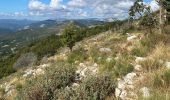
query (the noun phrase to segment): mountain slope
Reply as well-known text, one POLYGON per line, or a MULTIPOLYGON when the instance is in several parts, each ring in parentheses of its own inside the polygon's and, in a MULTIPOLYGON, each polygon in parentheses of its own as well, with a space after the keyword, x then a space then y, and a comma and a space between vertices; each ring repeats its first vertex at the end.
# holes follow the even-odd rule
POLYGON ((67 98, 72 99, 76 98, 79 99, 81 98, 85 100, 89 97, 90 98, 94 98, 95 100, 106 99, 110 100, 115 99, 126 99, 130 100, 143 99, 160 99, 164 100, 169 99, 169 92, 168 90, 170 87, 168 83, 170 79, 169 80, 170 70, 169 72, 170 49, 169 47, 170 43, 169 39, 170 35, 165 35, 155 34, 151 36, 147 37, 141 33, 136 33, 125 35, 108 31, 92 37, 84 39, 83 41, 77 42, 72 51, 67 48, 61 48, 57 54, 48 58, 43 59, 39 66, 31 67, 23 69, 16 73, 0 81, 5 92, 4 93, 3 97, 7 99, 13 99, 17 94, 17 99, 21 100, 33 98, 34 99, 38 98, 53 99, 65 99, 67 98), (152 44, 156 44, 155 46, 151 46, 152 44), (24 83, 26 79, 28 82, 24 83), (158 41, 153 41, 156 39, 158 41), (47 94, 50 93, 50 96, 47 94))

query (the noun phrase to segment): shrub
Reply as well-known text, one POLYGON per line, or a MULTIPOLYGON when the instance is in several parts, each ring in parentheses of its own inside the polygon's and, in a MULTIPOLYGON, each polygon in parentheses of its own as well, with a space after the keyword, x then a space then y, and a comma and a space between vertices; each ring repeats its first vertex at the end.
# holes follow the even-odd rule
POLYGON ((115 81, 109 76, 99 76, 97 77, 90 77, 86 79, 80 84, 79 88, 76 89, 78 90, 71 90, 65 91, 59 95, 60 98, 61 96, 63 100, 74 100, 72 99, 77 100, 104 100, 108 97, 114 95, 116 84, 115 86, 115 81))
POLYGON ((1 95, 5 94, 5 88, 0 87, 0 93, 1 95))
POLYGON ((59 66, 54 65, 49 68, 46 72, 45 76, 39 77, 36 79, 28 81, 26 85, 24 86, 23 87, 17 97, 20 100, 50 100, 54 98, 54 95, 56 91, 60 91, 64 88, 65 88, 71 84, 74 80, 75 76, 75 67, 71 66, 72 65, 67 65, 63 63, 61 63, 57 65, 59 66))
POLYGON ((80 96, 80 98, 89 99, 99 100, 103 100, 108 96, 109 96, 113 95, 115 88, 115 82, 111 80, 112 79, 108 76, 103 76, 99 77, 92 77, 84 81, 85 82, 81 85, 83 86, 80 86, 80 93, 83 93, 80 96))
POLYGON ((25 67, 32 66, 36 63, 37 59, 37 56, 33 53, 27 53, 23 55, 17 60, 18 61, 14 64, 13 68, 15 69, 19 69, 25 67))
POLYGON ((23 85, 21 83, 17 83, 16 86, 16 90, 19 91, 22 89, 23 85))

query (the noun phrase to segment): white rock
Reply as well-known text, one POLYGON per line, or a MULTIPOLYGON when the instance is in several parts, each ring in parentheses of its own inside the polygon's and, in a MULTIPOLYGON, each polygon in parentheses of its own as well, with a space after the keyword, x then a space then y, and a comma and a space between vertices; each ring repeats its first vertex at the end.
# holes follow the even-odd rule
POLYGON ((79 66, 81 67, 85 67, 87 66, 83 63, 80 63, 79 66))
POLYGON ((85 68, 81 71, 80 76, 85 77, 86 77, 85 73, 87 72, 87 68, 85 68))
POLYGON ((115 96, 118 98, 120 96, 121 92, 121 90, 117 88, 115 90, 115 96))
POLYGON ((119 57, 117 57, 113 58, 117 61, 119 60, 119 57))
POLYGON ((112 60, 112 58, 110 57, 106 59, 106 62, 111 62, 112 60))
POLYGON ((148 88, 146 87, 144 87, 139 90, 143 93, 143 97, 146 98, 150 97, 150 93, 148 88))
POLYGON ((96 63, 92 66, 97 67, 98 67, 98 64, 96 63))
POLYGON ((78 87, 81 86, 77 83, 74 83, 73 82, 72 87, 78 87))
POLYGON ((170 62, 166 62, 165 64, 166 68, 170 69, 170 62))
POLYGON ((37 74, 35 75, 43 75, 45 73, 43 69, 39 68, 38 68, 35 73, 37 74))
POLYGON ((48 64, 44 64, 40 66, 40 67, 44 69, 50 65, 48 64))
POLYGON ((103 53, 110 53, 112 50, 109 48, 100 48, 99 51, 103 53))
POLYGON ((94 75, 98 72, 98 68, 97 70, 96 68, 92 70, 92 74, 94 75))
POLYGON ((142 62, 147 60, 147 58, 141 57, 136 57, 135 62, 138 63, 142 62))
POLYGON ((134 69, 137 71, 142 71, 142 66, 140 65, 135 65, 134 69))
POLYGON ((123 80, 118 80, 118 88, 121 89, 125 89, 125 81, 123 80))
POLYGON ((34 70, 29 69, 27 70, 26 70, 24 75, 22 76, 26 78, 27 77, 31 77, 33 75, 34 71, 34 70))
POLYGON ((133 35, 129 37, 127 37, 127 41, 132 41, 136 39, 138 37, 134 35, 133 35))
POLYGON ((128 74, 124 77, 124 81, 128 84, 133 84, 133 80, 135 76, 136 78, 136 73, 133 72, 128 74))
POLYGON ((122 90, 121 95, 120 93, 120 98, 123 100, 125 100, 127 96, 127 91, 126 90, 122 90))
POLYGON ((9 90, 12 88, 10 84, 7 84, 5 88, 5 92, 11 91, 9 90))

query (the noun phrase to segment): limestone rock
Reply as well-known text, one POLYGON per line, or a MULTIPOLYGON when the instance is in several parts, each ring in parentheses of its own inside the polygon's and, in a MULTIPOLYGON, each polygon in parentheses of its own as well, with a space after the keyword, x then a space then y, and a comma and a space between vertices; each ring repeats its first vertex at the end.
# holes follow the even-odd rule
POLYGON ((133 35, 128 37, 127 36, 127 41, 133 41, 138 37, 134 35, 133 35))
POLYGON ((128 84, 133 84, 133 80, 135 76, 136 78, 136 73, 133 72, 128 74, 124 77, 124 81, 128 84))
POLYGON ((138 64, 139 63, 147 60, 147 58, 143 57, 136 57, 135 62, 138 64))
POLYGON ((118 99, 121 93, 121 90, 118 88, 116 88, 115 91, 115 95, 118 99))
POLYGON ((136 71, 142 71, 142 66, 140 65, 135 65, 134 68, 136 71))
POLYGON ((99 51, 103 53, 111 53, 112 50, 109 48, 100 48, 99 51))

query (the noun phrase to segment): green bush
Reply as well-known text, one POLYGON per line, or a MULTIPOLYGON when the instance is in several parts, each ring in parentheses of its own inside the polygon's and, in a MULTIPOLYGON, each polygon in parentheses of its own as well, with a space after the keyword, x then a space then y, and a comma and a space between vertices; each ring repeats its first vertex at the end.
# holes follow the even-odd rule
POLYGON ((54 95, 56 91, 59 91, 68 86, 74 81, 75 77, 75 67, 71 66, 72 65, 67 65, 63 63, 59 63, 61 64, 56 64, 59 66, 54 65, 49 68, 46 72, 45 76, 39 77, 33 80, 28 81, 24 87, 19 91, 17 98, 19 100, 49 100, 54 99, 54 95))
POLYGON ((90 77, 83 81, 77 89, 78 90, 69 90, 65 91, 58 95, 55 96, 60 97, 62 97, 58 99, 62 99, 61 98, 64 100, 104 100, 108 97, 114 95, 116 84, 115 86, 115 81, 109 76, 99 76, 97 77, 90 77))

